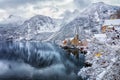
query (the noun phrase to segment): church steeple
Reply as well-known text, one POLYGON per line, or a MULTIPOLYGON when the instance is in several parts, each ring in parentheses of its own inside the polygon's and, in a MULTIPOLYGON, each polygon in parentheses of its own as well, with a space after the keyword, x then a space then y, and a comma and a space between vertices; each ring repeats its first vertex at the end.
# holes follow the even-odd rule
POLYGON ((75 38, 79 40, 78 30, 76 26, 75 28, 75 33, 74 31, 75 35, 75 38))
POLYGON ((76 36, 78 34, 78 30, 76 26, 75 28, 75 32, 74 30, 76 36))

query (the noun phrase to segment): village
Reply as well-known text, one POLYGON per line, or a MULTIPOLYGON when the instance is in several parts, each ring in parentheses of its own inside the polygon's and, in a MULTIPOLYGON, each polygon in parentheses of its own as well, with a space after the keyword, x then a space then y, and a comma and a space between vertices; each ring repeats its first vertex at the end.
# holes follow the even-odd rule
POLYGON ((108 80, 114 79, 113 78, 113 76, 115 80, 120 80, 120 77, 118 73, 120 71, 114 68, 115 67, 119 66, 120 65, 116 65, 116 60, 117 62, 119 58, 120 60, 120 54, 119 56, 120 50, 120 20, 118 15, 111 15, 110 19, 107 19, 103 21, 103 25, 101 26, 100 33, 95 34, 91 34, 94 36, 90 37, 92 38, 86 39, 81 40, 79 35, 76 29, 75 34, 73 38, 66 38, 66 39, 62 41, 61 46, 64 50, 66 50, 69 54, 73 54, 78 59, 80 54, 85 54, 86 60, 86 64, 84 64, 88 66, 82 68, 79 72, 78 75, 83 77, 83 79, 94 80, 107 80, 105 79, 107 76, 108 80), (111 70, 112 71, 111 74, 108 75, 108 72, 109 74, 111 70), (113 71, 114 69, 115 71, 113 71))

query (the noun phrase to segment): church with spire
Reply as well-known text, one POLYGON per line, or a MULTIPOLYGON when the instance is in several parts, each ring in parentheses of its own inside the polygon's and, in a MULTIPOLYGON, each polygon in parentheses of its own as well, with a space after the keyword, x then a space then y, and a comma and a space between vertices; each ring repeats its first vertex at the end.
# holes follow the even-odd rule
POLYGON ((70 38, 65 39, 62 44, 64 45, 62 46, 75 46, 73 47, 85 46, 83 45, 87 43, 85 41, 81 41, 79 38, 79 35, 77 27, 76 27, 74 31, 75 35, 74 33, 74 37, 69 39, 70 38))

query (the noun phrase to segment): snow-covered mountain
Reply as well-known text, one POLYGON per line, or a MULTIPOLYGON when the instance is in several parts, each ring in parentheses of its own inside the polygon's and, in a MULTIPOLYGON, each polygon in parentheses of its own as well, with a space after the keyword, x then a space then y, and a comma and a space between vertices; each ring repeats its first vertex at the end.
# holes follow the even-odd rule
POLYGON ((80 15, 80 11, 76 9, 72 12, 67 10, 63 13, 65 14, 60 15, 64 17, 62 21, 62 24, 60 25, 64 25, 67 24, 73 20, 80 15))
POLYGON ((22 18, 24 17, 13 15, 9 15, 9 16, 1 21, 0 24, 4 25, 8 24, 9 26, 9 24, 14 25, 19 25, 23 24, 26 19, 22 18))
POLYGON ((21 26, 25 28, 26 27, 27 29, 29 23, 29 26, 31 30, 35 30, 36 33, 47 32, 53 32, 57 31, 58 28, 57 25, 53 19, 49 17, 40 15, 37 15, 28 20, 23 23, 25 24, 21 25, 21 26))
POLYGON ((77 29, 80 35, 80 37, 84 36, 86 34, 90 35, 92 32, 97 33, 98 33, 102 24, 101 21, 106 20, 104 19, 109 19, 111 14, 114 14, 118 9, 119 11, 120 7, 118 6, 114 6, 106 4, 102 2, 97 2, 99 3, 94 3, 89 6, 84 10, 80 13, 79 11, 81 10, 76 10, 73 12, 66 11, 64 15, 64 19, 59 20, 51 18, 47 16, 39 15, 37 15, 25 21, 19 17, 17 18, 14 16, 9 16, 8 19, 1 24, 0 25, 0 40, 4 38, 8 38, 12 36, 12 38, 17 39, 24 40, 22 39, 39 40, 43 40, 47 41, 56 40, 62 40, 68 37, 73 37, 75 34, 75 29, 77 29), (7 28, 4 28, 4 26, 7 26, 7 28), (15 22, 17 24, 14 24, 15 22), (14 27, 10 27, 13 26, 14 25, 14 27))
POLYGON ((59 28, 57 24, 54 20, 55 19, 53 19, 49 17, 40 15, 37 15, 33 17, 28 20, 25 21, 24 24, 19 27, 16 33, 18 33, 19 31, 20 36, 24 37, 25 39, 29 37, 29 39, 36 40, 43 40, 49 37, 52 33, 57 31, 59 28))
POLYGON ((49 17, 40 15, 37 15, 33 17, 28 20, 26 20, 23 24, 18 26, 19 27, 10 27, 10 24, 9 27, 5 28, 6 27, 1 27, 2 32, 1 33, 1 39, 10 39, 25 40, 42 40, 47 39, 50 35, 51 37, 51 34, 59 30, 59 27, 60 29, 58 22, 60 22, 56 20, 49 17))
POLYGON ((102 24, 101 20, 102 21, 106 20, 104 19, 109 19, 111 14, 114 14, 118 9, 119 11, 120 7, 118 6, 114 6, 108 5, 102 2, 97 2, 99 3, 94 3, 92 4, 88 7, 82 12, 74 19, 67 24, 63 26, 60 30, 51 36, 48 40, 62 40, 69 37, 73 37, 75 35, 75 31, 76 27, 79 33, 81 38, 84 37, 82 38, 86 37, 83 35, 87 34, 90 35, 92 33, 98 33, 102 24))
POLYGON ((75 34, 77 29, 77 33, 78 31, 80 35, 81 33, 82 30, 81 30, 83 26, 85 27, 90 24, 87 23, 89 23, 88 19, 85 17, 79 17, 75 19, 61 28, 60 30, 52 35, 52 37, 50 37, 49 36, 48 41, 50 40, 54 41, 52 40, 64 40, 66 38, 73 37, 75 34), (85 26, 85 24, 86 24, 86 25, 85 26))
POLYGON ((105 19, 109 19, 111 14, 114 14, 116 11, 120 9, 120 6, 114 6, 106 4, 103 2, 97 2, 99 3, 94 3, 87 7, 81 14, 87 15, 91 16, 95 18, 105 19))

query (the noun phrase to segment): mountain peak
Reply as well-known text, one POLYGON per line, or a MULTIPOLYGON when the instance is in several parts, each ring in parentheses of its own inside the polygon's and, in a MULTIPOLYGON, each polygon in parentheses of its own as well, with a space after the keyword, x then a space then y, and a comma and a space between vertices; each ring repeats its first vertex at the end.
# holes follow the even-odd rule
MULTIPOLYGON (((47 16, 43 16, 43 15, 37 15, 32 17, 32 18, 30 18, 29 20, 26 20, 23 25, 20 25, 26 27, 26 30, 28 25, 28 22, 31 30, 33 30, 35 32, 35 34, 38 34, 38 33, 43 33, 43 32, 54 32, 57 31, 58 28, 57 28, 56 24, 57 25, 56 22, 54 21, 55 20, 47 16)), ((26 31, 27 31, 27 30, 26 31)))
POLYGON ((98 3, 94 3, 87 7, 82 13, 83 14, 90 15, 94 15, 93 11, 94 12, 97 12, 102 15, 99 15, 99 17, 105 15, 103 16, 107 16, 108 14, 108 16, 114 13, 119 9, 120 9, 120 7, 119 6, 115 6, 106 4, 103 2, 96 2, 98 3))

